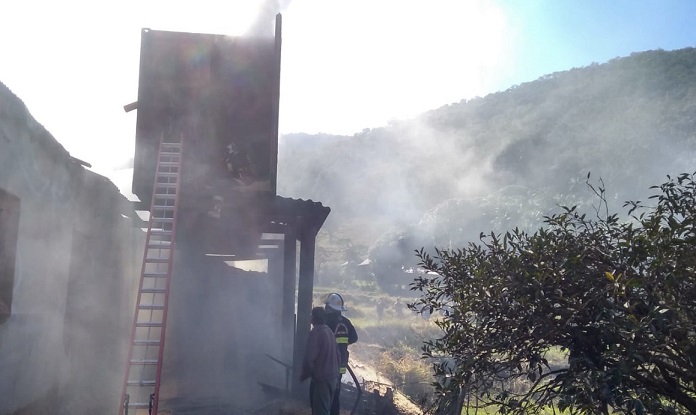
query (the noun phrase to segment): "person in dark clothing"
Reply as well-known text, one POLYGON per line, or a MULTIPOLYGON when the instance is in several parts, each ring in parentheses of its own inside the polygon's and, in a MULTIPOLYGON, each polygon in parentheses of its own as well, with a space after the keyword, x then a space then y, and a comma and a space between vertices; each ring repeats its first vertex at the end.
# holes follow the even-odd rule
POLYGON ((342 296, 337 293, 329 293, 325 299, 326 323, 329 328, 333 331, 340 355, 338 380, 331 405, 331 415, 338 415, 340 412, 340 399, 341 381, 342 375, 347 372, 348 362, 349 358, 348 345, 355 343, 358 339, 357 333, 353 325, 349 319, 341 315, 341 312, 346 310, 342 296))
POLYGON ((238 145, 232 142, 226 147, 225 160, 225 165, 231 176, 239 183, 246 186, 254 182, 256 179, 255 165, 253 161, 253 158, 248 150, 240 149, 238 145))
POLYGON ((333 331, 327 327, 325 312, 322 307, 313 307, 311 314, 311 322, 313 327, 309 334, 307 345, 301 369, 300 382, 310 378, 310 402, 312 410, 312 415, 329 415, 339 373, 339 360, 340 356, 333 331))

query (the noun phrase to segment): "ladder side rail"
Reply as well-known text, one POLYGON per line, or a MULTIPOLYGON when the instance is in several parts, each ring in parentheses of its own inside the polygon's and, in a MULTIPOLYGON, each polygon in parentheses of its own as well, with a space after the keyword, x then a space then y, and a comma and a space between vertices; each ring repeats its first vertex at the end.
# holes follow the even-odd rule
MULTIPOLYGON (((127 410, 125 403, 129 377, 131 369, 131 361, 133 356, 135 339, 140 305, 142 298, 142 292, 144 285, 148 252, 148 247, 150 244, 151 233, 153 220, 152 207, 154 204, 154 187, 157 181, 157 174, 160 166, 158 162, 156 169, 153 185, 153 196, 151 199, 150 212, 146 234, 145 243, 143 251, 143 258, 141 268, 140 278, 137 296, 136 298, 134 314, 129 343, 128 356, 127 356, 125 373, 118 413, 120 414, 127 410)), ((159 163, 159 153, 161 153, 161 146, 164 136, 162 135, 160 139, 160 147, 158 150, 158 161, 159 163)))
POLYGON ((135 308, 129 343, 129 349, 126 364, 126 368, 122 390, 121 399, 119 405, 119 414, 123 413, 123 410, 125 406, 129 375, 131 370, 131 361, 133 356, 135 339, 140 305, 145 278, 144 278, 146 267, 146 261, 148 254, 148 246, 150 243, 150 233, 152 226, 152 214, 148 221, 148 227, 145 240, 145 246, 143 252, 143 258, 141 268, 141 274, 138 291, 135 304, 135 308))
MULTIPOLYGON (((153 221, 155 221, 154 208, 156 200, 156 194, 155 189, 157 185, 160 169, 160 159, 165 136, 161 135, 160 146, 158 150, 156 170, 153 186, 153 193, 151 201, 149 218, 143 253, 143 259, 141 267, 141 273, 138 291, 136 300, 128 354, 126 364, 126 368, 118 414, 127 413, 128 409, 125 404, 129 378, 132 368, 132 360, 134 352, 139 313, 141 306, 142 297, 148 260, 149 248, 151 241, 153 221)), ((169 281, 171 274, 171 265, 172 251, 170 250, 168 265, 168 270, 166 275, 167 281, 167 290, 169 287, 169 281)), ((161 369, 161 365, 162 345, 160 343, 159 347, 158 376, 161 369)), ((178 185, 179 181, 177 175, 177 186, 175 196, 175 214, 178 198, 178 185)), ((173 245, 173 232, 172 234, 170 245, 173 245)), ((179 157, 179 165, 181 162, 181 157, 179 157)), ((166 307, 164 311, 166 314, 166 307)))
MULTIPOLYGON (((152 415, 157 415, 158 411, 159 392, 160 388, 166 326, 168 313, 168 306, 172 272, 174 252, 176 244, 176 232, 178 213, 178 206, 181 177, 181 169, 183 162, 183 134, 179 141, 179 151, 176 181, 172 228, 169 248, 169 253, 165 293, 164 298, 164 308, 162 318, 162 324, 160 332, 160 344, 158 356, 158 363, 156 371, 156 378, 154 394, 154 400, 152 410, 152 415)), ((155 200, 153 196, 153 209, 155 200)), ((158 164, 158 172, 159 170, 159 162, 158 164)))

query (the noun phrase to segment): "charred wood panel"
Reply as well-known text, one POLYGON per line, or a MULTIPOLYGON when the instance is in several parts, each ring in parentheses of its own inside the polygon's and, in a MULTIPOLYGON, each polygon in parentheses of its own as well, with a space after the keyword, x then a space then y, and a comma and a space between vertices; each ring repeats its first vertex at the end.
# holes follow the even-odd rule
POLYGON ((156 151, 160 138, 184 136, 186 148, 183 183, 186 188, 205 189, 218 193, 230 188, 247 191, 275 193, 275 182, 277 151, 279 85, 280 25, 275 38, 249 38, 189 33, 159 31, 144 29, 142 33, 135 162, 133 192, 142 200, 149 200, 156 164, 156 151))

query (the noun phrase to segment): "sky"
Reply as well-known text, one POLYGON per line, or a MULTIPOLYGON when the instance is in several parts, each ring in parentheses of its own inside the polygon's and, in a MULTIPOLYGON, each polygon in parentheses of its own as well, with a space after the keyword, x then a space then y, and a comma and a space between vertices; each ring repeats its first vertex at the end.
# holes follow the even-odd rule
MULTIPOLYGON (((687 0, 289 0, 184 1, 180 0, 123 0, 116 2, 77 0, 13 0, 2 2, 0 20, 0 80, 25 102, 31 113, 73 156, 92 164, 93 170, 110 178, 128 196, 132 170, 127 168, 134 151, 136 111, 125 113, 123 106, 137 100, 140 33, 142 28, 239 36, 249 33, 263 15, 283 14, 280 110, 280 135, 296 132, 352 135, 366 128, 374 128, 452 103, 504 90, 514 85, 535 80, 542 75, 603 62, 635 52, 658 49, 670 50, 696 46, 696 1, 687 0)), ((272 19, 267 19, 269 32, 273 26, 272 19)))

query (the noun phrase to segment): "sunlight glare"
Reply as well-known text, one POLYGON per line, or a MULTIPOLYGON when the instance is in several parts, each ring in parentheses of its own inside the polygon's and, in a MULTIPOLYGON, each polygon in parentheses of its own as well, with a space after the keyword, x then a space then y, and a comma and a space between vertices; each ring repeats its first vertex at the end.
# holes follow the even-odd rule
POLYGON ((391 117, 404 118, 484 93, 496 79, 491 79, 491 70, 502 63, 506 48, 505 21, 497 5, 487 1, 465 2, 454 0, 414 1, 383 0, 377 3, 366 0, 355 0, 348 5, 316 0, 293 2, 285 13, 283 63, 281 87, 281 132, 326 132, 346 134, 386 124, 391 117), (338 108, 324 105, 327 101, 340 103, 338 108))

